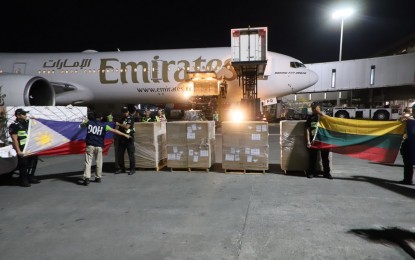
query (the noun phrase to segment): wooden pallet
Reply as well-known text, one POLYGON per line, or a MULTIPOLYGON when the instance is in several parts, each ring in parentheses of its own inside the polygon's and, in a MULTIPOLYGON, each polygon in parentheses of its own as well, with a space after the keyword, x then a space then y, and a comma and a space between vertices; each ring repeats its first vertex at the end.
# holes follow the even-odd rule
POLYGON ((227 174, 227 173, 230 174, 264 174, 266 173, 264 169, 260 170, 246 169, 224 169, 224 173, 227 174))
POLYGON ((159 171, 165 167, 167 166, 167 159, 163 159, 159 161, 158 164, 153 167, 148 166, 144 167, 137 167, 136 165, 136 169, 148 170, 152 170, 159 171))
POLYGON ((303 172, 305 176, 307 173, 306 174, 306 170, 290 171, 292 170, 283 170, 284 174, 287 175, 287 172, 299 172, 297 173, 303 172))
POLYGON ((207 172, 211 171, 210 170, 210 168, 197 168, 191 167, 181 168, 177 168, 171 167, 170 170, 171 172, 176 171, 187 171, 189 172, 194 171, 198 171, 205 170, 207 172))

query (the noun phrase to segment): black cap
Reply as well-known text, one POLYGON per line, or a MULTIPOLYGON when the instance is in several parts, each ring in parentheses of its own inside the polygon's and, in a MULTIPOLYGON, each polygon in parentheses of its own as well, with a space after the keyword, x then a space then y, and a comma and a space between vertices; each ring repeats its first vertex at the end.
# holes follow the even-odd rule
POLYGON ((29 113, 31 111, 25 111, 24 109, 20 108, 18 109, 16 109, 15 114, 15 116, 29 113))
POLYGON ((103 114, 100 112, 95 112, 94 114, 96 119, 99 119, 103 117, 103 114))
POLYGON ((320 103, 319 102, 312 102, 310 106, 312 107, 310 108, 317 108, 315 107, 320 106, 320 103))
POLYGON ((129 111, 128 107, 125 106, 121 108, 121 112, 124 113, 129 112, 129 111))

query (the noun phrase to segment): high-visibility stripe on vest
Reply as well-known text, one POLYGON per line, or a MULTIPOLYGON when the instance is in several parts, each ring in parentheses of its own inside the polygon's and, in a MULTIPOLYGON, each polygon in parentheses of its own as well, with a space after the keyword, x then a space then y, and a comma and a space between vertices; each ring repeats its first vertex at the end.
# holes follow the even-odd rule
POLYGON ((28 135, 27 130, 19 130, 17 133, 19 144, 21 146, 25 146, 25 145, 27 142, 28 135))

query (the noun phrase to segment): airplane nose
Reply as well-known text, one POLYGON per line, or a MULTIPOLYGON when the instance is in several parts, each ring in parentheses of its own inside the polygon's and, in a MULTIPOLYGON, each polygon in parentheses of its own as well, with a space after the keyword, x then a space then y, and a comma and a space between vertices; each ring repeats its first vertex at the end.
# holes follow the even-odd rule
POLYGON ((317 74, 313 71, 309 70, 309 80, 310 86, 315 84, 318 82, 318 78, 319 79, 317 74))

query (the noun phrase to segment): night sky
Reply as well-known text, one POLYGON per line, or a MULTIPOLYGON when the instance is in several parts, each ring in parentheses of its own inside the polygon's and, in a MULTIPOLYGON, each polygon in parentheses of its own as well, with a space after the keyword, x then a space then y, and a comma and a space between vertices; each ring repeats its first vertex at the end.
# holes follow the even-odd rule
POLYGON ((89 49, 99 51, 134 50, 143 50, 212 47, 230 47, 230 32, 231 28, 268 27, 268 50, 292 56, 306 63, 338 61, 340 38, 340 20, 333 20, 331 16, 332 10, 345 2, 354 6, 356 13, 344 22, 343 60, 366 58, 415 33, 415 0, 372 0, 350 1, 307 0, 261 1, 178 1, 88 1, 25 1, 8 1, 9 8, 3 5, 0 17, 1 25, 0 52, 78 52, 89 49))

